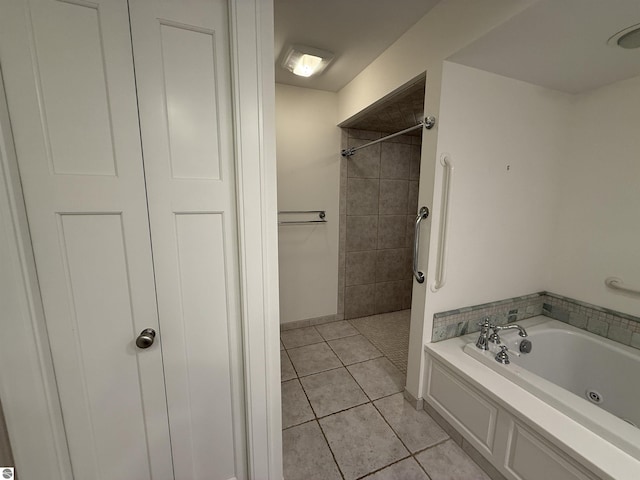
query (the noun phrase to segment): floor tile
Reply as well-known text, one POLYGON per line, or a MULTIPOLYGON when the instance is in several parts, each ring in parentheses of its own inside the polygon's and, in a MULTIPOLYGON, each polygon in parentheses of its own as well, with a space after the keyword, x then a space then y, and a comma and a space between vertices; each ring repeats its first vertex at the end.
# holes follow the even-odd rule
POLYGON ((388 360, 383 357, 349 366, 348 369, 360 386, 371 399, 375 400, 379 398, 403 391, 405 383, 405 376, 388 360))
POLYGON ((315 328, 312 325, 311 327, 299 328, 281 332, 281 340, 286 348, 289 349, 303 346, 322 342, 323 339, 315 328))
POLYGON ((408 452, 384 420, 371 404, 366 404, 324 418, 319 421, 346 480, 353 480, 399 460, 408 455, 408 452))
POLYGON ((280 343, 280 349, 281 351, 284 350, 284 346, 281 340, 280 343))
POLYGON ((461 479, 470 480, 490 480, 488 476, 474 463, 468 455, 464 452, 451 440, 443 443, 418 454, 416 458, 428 474, 432 480, 457 480, 461 479))
POLYGON ((304 391, 298 379, 295 379, 281 383, 282 405, 282 421, 283 429, 306 422, 315 418, 304 391))
POLYGON ((341 476, 317 422, 313 421, 283 431, 283 456, 284 476, 285 480, 341 480, 341 476))
POLYGON ((367 397, 346 369, 345 367, 313 375, 307 376, 301 379, 302 385, 317 416, 322 417, 369 401, 367 397))
POLYGON ((408 458, 397 463, 363 479, 364 480, 429 480, 428 476, 427 476, 417 462, 412 458, 408 458))
POLYGON ((408 449, 413 453, 427 448, 443 441, 449 438, 445 431, 423 410, 417 410, 405 400, 402 392, 388 397, 383 398, 374 402, 375 405, 408 449))
POLYGON ((349 336, 358 335, 359 332, 351 325, 346 321, 340 321, 321 325, 317 325, 316 328, 325 340, 332 340, 349 336))
POLYGON ((382 353, 370 342, 362 335, 348 337, 332 340, 328 342, 331 347, 345 365, 349 365, 355 363, 365 361, 374 358, 381 357, 382 353))
POLYGON ((303 376, 321 372, 342 366, 340 361, 327 344, 323 343, 306 346, 289 350, 288 353, 299 376, 303 376))
POLYGON ((285 381, 290 380, 296 378, 296 373, 290 360, 285 350, 280 352, 281 362, 281 381, 285 381))
POLYGON ((395 312, 354 319, 349 321, 354 327, 370 341, 393 363, 404 373, 406 373, 407 365, 409 337, 411 310, 404 310, 395 312))
POLYGON ((479 466, 486 474, 490 479, 495 480, 507 480, 505 476, 465 439, 464 439, 461 446, 462 450, 469 456, 471 460, 479 466))

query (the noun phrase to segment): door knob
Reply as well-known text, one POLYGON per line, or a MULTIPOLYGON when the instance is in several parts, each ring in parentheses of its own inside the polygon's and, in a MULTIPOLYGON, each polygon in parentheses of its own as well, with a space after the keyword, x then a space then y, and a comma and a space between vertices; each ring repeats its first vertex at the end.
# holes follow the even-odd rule
POLYGON ((139 335, 136 340, 136 346, 142 349, 145 349, 151 346, 154 342, 156 334, 155 330, 151 329, 152 328, 147 328, 142 331, 139 335))

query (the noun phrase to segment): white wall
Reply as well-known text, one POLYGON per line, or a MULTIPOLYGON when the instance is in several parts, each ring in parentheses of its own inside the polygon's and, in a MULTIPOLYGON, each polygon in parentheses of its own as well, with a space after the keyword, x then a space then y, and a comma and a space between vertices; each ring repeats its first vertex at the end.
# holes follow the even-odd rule
MULTIPOLYGON (((427 292, 427 323, 434 313, 545 290, 549 257, 552 249, 555 209, 557 202, 559 164, 565 152, 570 96, 526 83, 457 64, 445 62, 441 102, 440 128, 438 138, 438 157, 445 152, 449 154, 454 167, 451 185, 445 262, 446 284, 438 293, 427 292)), ((434 265, 437 252, 440 209, 441 167, 438 167, 432 220, 434 234, 431 240, 429 265, 434 265)), ((426 329, 425 341, 430 339, 430 328, 426 329)))
MULTIPOLYGON (((565 130, 571 119, 582 118, 574 129, 580 131, 585 123, 597 130, 599 125, 595 98, 583 104, 584 114, 571 98, 558 93, 494 76, 495 85, 480 72, 489 101, 476 103, 477 118, 467 119, 477 129, 471 132, 485 147, 483 154, 489 163, 485 169, 469 163, 470 170, 458 168, 458 152, 452 147, 456 169, 454 178, 455 186, 472 186, 470 191, 453 201, 468 203, 474 210, 485 204, 494 206, 501 193, 512 208, 506 211, 498 209, 498 215, 490 218, 491 231, 478 218, 467 224, 452 216, 453 227, 472 248, 467 251, 461 243, 454 243, 449 258, 450 263, 456 258, 468 260, 472 251, 472 276, 465 277, 468 268, 449 263, 448 286, 436 294, 428 293, 426 286, 434 280, 434 250, 433 245, 425 245, 431 235, 430 228, 438 223, 440 171, 436 171, 436 144, 441 132, 445 141, 451 143, 455 133, 445 131, 449 106, 444 106, 436 128, 424 134, 419 203, 433 208, 433 214, 422 230, 423 243, 419 260, 421 269, 427 273, 427 284, 414 285, 407 390, 418 397, 422 388, 422 344, 430 339, 433 313, 455 307, 546 289, 579 299, 580 274, 559 274, 554 263, 563 250, 588 249, 585 241, 571 236, 571 231, 583 231, 588 218, 580 222, 575 219, 560 226, 560 218, 573 216, 572 194, 567 190, 560 196, 563 182, 580 184, 579 177, 568 178, 567 174, 575 167, 564 168, 550 161, 554 155, 563 156, 575 142, 557 137, 575 135, 565 130), (477 132, 491 126, 492 136, 496 146, 492 147, 477 132), (535 226, 542 210, 552 216, 544 227, 535 226), (523 114, 518 91, 524 95, 525 103, 536 115, 523 114), (488 268, 507 277, 479 276, 479 272, 488 268), (518 115, 521 123, 517 125, 507 119, 506 112, 518 115), (552 174, 536 170, 535 165, 556 168, 552 174), (452 293, 451 282, 463 291, 463 296, 452 293), (544 111, 558 116, 550 119, 540 116, 544 111), (501 87, 506 87, 506 98, 498 94, 501 87), (526 179, 530 176, 557 186, 526 179), (483 189, 476 189, 481 181, 488 182, 483 189), (519 246, 515 244, 521 237, 527 237, 519 246), (550 145, 541 140, 544 136, 549 137, 550 145), (526 166, 524 157, 535 162, 526 166), (524 148, 517 152, 518 141, 524 148), (538 127, 544 135, 538 139, 538 127), (514 100, 510 106, 504 98, 514 100), (557 241, 558 249, 550 246, 557 241), (507 174, 506 164, 512 165, 507 174)), ((423 72, 427 72, 425 112, 439 117, 444 59, 533 4, 534 0, 443 0, 338 93, 337 124, 355 116, 423 72)), ((607 274, 618 275, 630 283, 637 274, 629 270, 639 263, 630 253, 623 267, 607 259, 607 274)), ((614 304, 609 291, 608 301, 590 291, 591 302, 629 312, 629 298, 617 296, 614 304)), ((600 252, 606 245, 600 224, 588 224, 589 243, 597 243, 600 252)), ((639 176, 627 162, 622 179, 632 183, 639 176)), ((636 237, 627 231, 616 248, 626 250, 636 237)), ((631 205, 639 203, 632 194, 618 192, 614 197, 624 197, 631 205)), ((586 261, 583 257, 575 255, 571 267, 586 261)), ((589 190, 592 200, 596 200, 599 186, 589 190)), ((630 211, 617 207, 618 215, 630 216, 630 211)), ((594 187, 599 174, 587 176, 594 187)), ((602 288, 598 285, 591 289, 602 296, 602 288)), ((474 149, 467 145, 462 157, 474 149)), ((596 263, 604 256, 591 255, 596 263)), ((632 216, 627 229, 634 229, 632 216)), ((617 137, 613 131, 608 137, 612 141, 617 137)), ((458 102, 458 115, 464 106, 458 102)), ((460 202, 456 207, 458 211, 464 206, 460 202)), ((595 135, 604 142, 604 135, 595 135)), ((600 215, 604 224, 607 217, 600 215)))
MULTIPOLYGON (((519 81, 444 61, 443 70, 436 158, 447 152, 454 166, 451 184, 445 267, 445 286, 436 292, 429 290, 435 279, 441 206, 442 167, 438 161, 433 176, 432 196, 426 203, 432 206, 430 243, 425 252, 428 256, 424 294, 423 326, 420 347, 431 340, 433 315, 438 312, 544 290, 547 276, 546 259, 550 257, 555 221, 558 185, 559 163, 566 151, 566 126, 569 118, 570 96, 519 81)), ((423 355, 421 349, 410 351, 410 366, 413 361, 419 378, 409 377, 407 387, 418 399, 422 392, 423 355)))
POLYGON ((279 226, 280 311, 282 323, 337 314, 338 268, 340 130, 337 126, 338 101, 335 93, 276 84, 276 135, 278 182, 278 210, 326 210, 327 223, 321 225, 279 226))
POLYGON ((604 279, 609 276, 618 276, 630 287, 640 290, 640 76, 573 97, 570 121, 567 126, 569 153, 563 160, 560 175, 560 196, 558 207, 557 227, 553 244, 553 255, 548 263, 547 289, 555 293, 634 315, 640 316, 640 300, 636 297, 614 292, 604 286, 604 279))
MULTIPOLYGON (((443 61, 455 52, 533 4, 534 0, 442 0, 435 7, 339 92, 339 122, 349 119, 379 100, 384 98, 420 74, 427 72, 427 82, 425 100, 425 113, 439 117, 441 80, 443 61)), ((412 395, 417 396, 421 389, 423 362, 423 339, 426 327, 430 336, 431 323, 425 324, 425 284, 414 283, 412 301, 410 345, 406 388, 412 395)), ((423 134, 419 199, 419 205, 432 206, 438 124, 435 128, 423 134)), ((419 257, 419 266, 422 271, 428 270, 429 251, 426 244, 430 235, 431 222, 423 222, 421 234, 423 241, 419 257)))
MULTIPOLYGON (((545 290, 634 315, 640 315, 639 297, 617 293, 604 287, 605 276, 618 275, 631 287, 640 288, 640 218, 637 213, 640 202, 640 77, 617 83, 583 95, 574 96, 445 61, 442 82, 441 110, 437 154, 449 153, 454 166, 451 189, 445 270, 446 282, 441 291, 426 291, 424 343, 430 341, 433 313, 545 290)), ((435 185, 427 283, 432 282, 436 263, 442 169, 438 165, 435 185)))
POLYGON ((443 60, 473 41, 537 1, 535 0, 442 0, 348 84, 339 91, 339 122, 345 121, 394 91, 426 70, 432 76, 427 78, 427 91, 431 87, 436 90, 431 107, 437 109, 438 90, 435 85, 429 85, 430 80, 435 82, 441 70, 443 60))

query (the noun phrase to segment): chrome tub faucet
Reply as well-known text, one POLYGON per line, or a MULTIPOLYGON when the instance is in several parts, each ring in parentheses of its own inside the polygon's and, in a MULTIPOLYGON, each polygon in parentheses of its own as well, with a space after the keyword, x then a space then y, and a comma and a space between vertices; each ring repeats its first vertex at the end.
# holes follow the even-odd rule
POLYGON ((497 336, 497 332, 502 330, 517 329, 519 330, 519 336, 522 337, 527 337, 528 335, 525 329, 522 327, 516 324, 508 324, 510 325, 500 326, 494 326, 493 328, 497 336))
POLYGON ((481 328, 479 337, 476 343, 476 347, 482 350, 489 350, 489 343, 491 342, 499 345, 501 342, 498 331, 516 329, 519 331, 519 336, 523 337, 527 337, 528 335, 525 329, 517 324, 513 324, 502 326, 491 324, 489 317, 486 317, 478 324, 481 328), (492 329, 493 333, 489 334, 492 329))
POLYGON ((476 347, 483 350, 489 350, 489 330, 495 326, 490 323, 489 317, 485 317, 482 322, 477 324, 481 327, 479 338, 476 343, 476 347))

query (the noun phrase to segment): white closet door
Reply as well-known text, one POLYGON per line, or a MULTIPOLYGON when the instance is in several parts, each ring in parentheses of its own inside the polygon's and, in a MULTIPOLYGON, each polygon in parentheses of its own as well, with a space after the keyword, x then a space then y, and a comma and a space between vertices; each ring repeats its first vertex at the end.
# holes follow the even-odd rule
POLYGON ((0 55, 48 331, 75 480, 110 479, 173 479, 160 341, 144 351, 136 348, 134 341, 143 328, 158 328, 153 274, 133 70, 127 0, 2 0, 0 7, 0 55))
POLYGON ((227 1, 221 0, 130 0, 131 24, 157 289, 171 435, 176 478, 182 480, 246 478, 246 465, 239 308, 231 90, 227 1))

